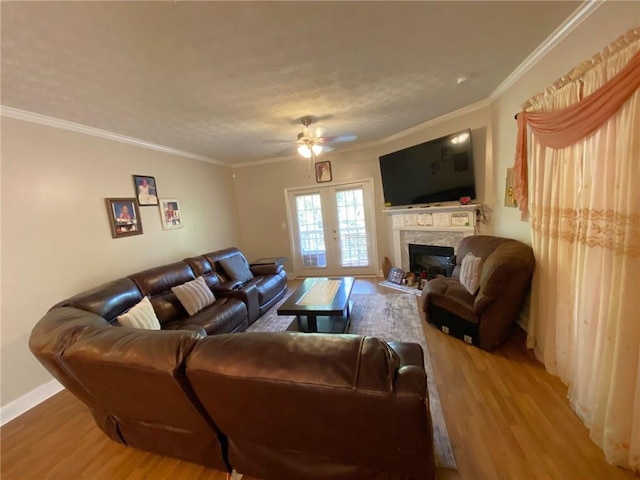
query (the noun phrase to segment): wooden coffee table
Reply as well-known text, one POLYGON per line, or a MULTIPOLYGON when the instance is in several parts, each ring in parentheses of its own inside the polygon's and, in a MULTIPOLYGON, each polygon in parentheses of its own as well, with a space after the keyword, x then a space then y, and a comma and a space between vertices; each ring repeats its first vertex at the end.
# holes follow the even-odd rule
POLYGON ((307 278, 277 310, 277 315, 295 315, 296 319, 288 329, 311 333, 345 333, 348 328, 352 303, 349 299, 354 282, 354 277, 345 277, 333 278, 322 277, 318 278, 307 278))

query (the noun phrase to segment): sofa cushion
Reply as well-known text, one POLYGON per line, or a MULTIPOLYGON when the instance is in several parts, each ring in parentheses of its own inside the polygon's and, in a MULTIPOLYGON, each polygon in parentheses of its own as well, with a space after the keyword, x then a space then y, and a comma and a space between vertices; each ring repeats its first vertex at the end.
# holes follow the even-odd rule
POLYGON ((214 303, 216 299, 214 295, 205 282, 204 277, 200 276, 195 279, 195 280, 187 282, 181 285, 173 287, 171 289, 177 297, 189 315, 193 315, 204 308, 214 303))
POLYGON ((258 292, 259 303, 261 306, 269 302, 281 292, 286 286, 286 281, 280 275, 263 275, 265 276, 255 277, 251 283, 256 285, 258 292))
POLYGON ((219 262, 223 269, 230 279, 244 283, 254 278, 246 261, 242 255, 232 255, 228 257, 220 259, 219 262))
POLYGON ((237 298, 229 297, 219 297, 216 302, 193 315, 188 318, 188 323, 198 325, 205 329, 208 335, 212 335, 246 330, 248 328, 247 309, 246 304, 237 298))
POLYGON ((478 323, 478 317, 474 310, 474 296, 469 293, 466 288, 462 286, 458 280, 450 277, 438 277, 427 282, 423 290, 422 295, 424 298, 422 306, 430 304, 438 306, 445 309, 466 320, 473 323, 478 323))
POLYGON ((461 265, 459 281, 467 290, 470 294, 475 295, 479 289, 480 283, 480 279, 482 268, 482 258, 476 256, 469 252, 463 259, 461 265))
POLYGON ((135 305, 125 313, 117 317, 118 322, 123 326, 151 330, 160 330, 161 327, 159 321, 156 316, 154 310, 148 297, 144 297, 139 303, 135 305))

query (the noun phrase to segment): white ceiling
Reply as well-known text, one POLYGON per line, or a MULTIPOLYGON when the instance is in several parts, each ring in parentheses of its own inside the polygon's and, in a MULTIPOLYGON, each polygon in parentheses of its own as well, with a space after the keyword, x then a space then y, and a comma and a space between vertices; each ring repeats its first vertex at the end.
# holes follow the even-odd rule
POLYGON ((2 67, 2 105, 93 127, 192 153, 230 164, 285 156, 296 152, 293 143, 300 129, 299 117, 313 114, 326 135, 356 135, 357 141, 336 144, 336 149, 375 141, 487 98, 581 3, 564 1, 380 2, 5 2, 1 3, 2 67), (466 76, 469 81, 457 86, 457 77, 466 76))

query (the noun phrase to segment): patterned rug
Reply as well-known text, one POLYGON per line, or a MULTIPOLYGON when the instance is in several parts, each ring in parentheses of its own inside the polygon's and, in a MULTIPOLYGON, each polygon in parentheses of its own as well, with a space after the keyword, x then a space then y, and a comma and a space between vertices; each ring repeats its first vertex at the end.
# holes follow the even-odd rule
MULTIPOLYGON (((348 333, 375 336, 387 341, 401 341, 419 343, 423 349, 428 382, 429 401, 434 433, 434 450, 436 466, 457 469, 444 418, 420 316, 418 310, 415 296, 406 294, 352 294, 351 299, 354 303, 351 318, 350 327, 348 333)), ((291 316, 277 316, 277 309, 284 299, 268 312, 251 326, 247 331, 283 331, 287 329, 295 317, 291 316)))

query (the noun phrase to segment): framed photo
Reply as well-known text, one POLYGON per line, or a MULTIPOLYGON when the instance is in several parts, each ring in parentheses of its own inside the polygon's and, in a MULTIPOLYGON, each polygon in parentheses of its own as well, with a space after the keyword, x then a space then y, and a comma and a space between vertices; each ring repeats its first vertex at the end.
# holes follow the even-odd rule
POLYGON ((155 178, 150 176, 144 176, 134 175, 135 192, 136 192, 139 206, 153 206, 158 205, 158 197, 155 178))
POLYGON ((397 284, 402 284, 402 280, 403 280, 405 276, 405 272, 402 270, 398 268, 391 268, 388 275, 387 280, 390 282, 397 284))
POLYGON ((316 178, 317 183, 323 183, 332 181, 332 177, 331 162, 329 161, 325 161, 321 162, 318 162, 315 164, 316 178))
POLYGON ((160 199, 160 209, 162 228, 166 230, 182 228, 181 212, 178 200, 174 199, 160 199))
POLYGON ((138 206, 135 198, 106 198, 106 202, 112 235, 113 238, 118 238, 142 234, 143 232, 138 206))

